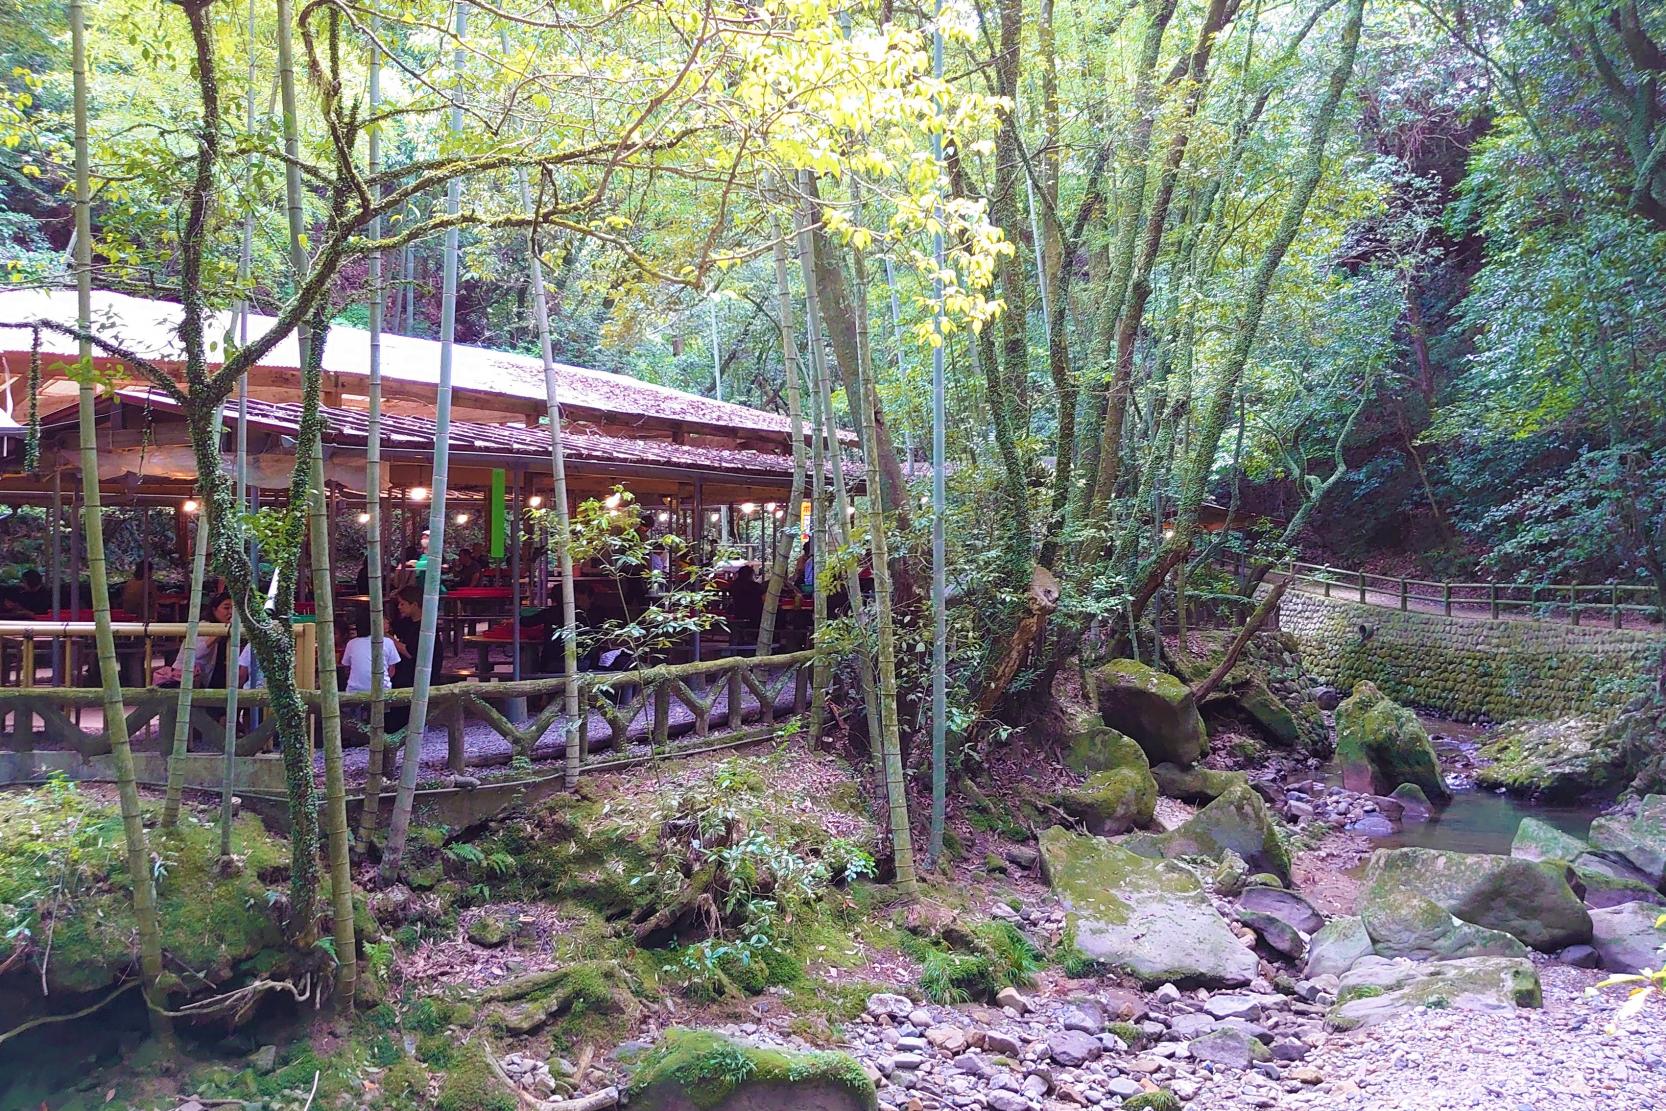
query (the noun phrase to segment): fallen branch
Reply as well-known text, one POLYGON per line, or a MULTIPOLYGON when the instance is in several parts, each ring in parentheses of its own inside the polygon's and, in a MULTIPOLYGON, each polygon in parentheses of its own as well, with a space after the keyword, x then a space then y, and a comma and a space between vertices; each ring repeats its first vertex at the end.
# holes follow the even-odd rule
POLYGON ((541 1108, 544 1104, 534 1096, 523 1089, 510 1078, 495 1054, 489 1041, 483 1034, 480 1039, 482 1050, 489 1068, 498 1080, 513 1093, 521 1105, 533 1109, 541 1108))
POLYGON ((585 1096, 559 1100, 544 1101, 538 1104, 539 1111, 605 1111, 616 1106, 619 1102, 619 1092, 616 1086, 610 1086, 585 1096))
POLYGON ((310 1091, 305 1103, 300 1111, 308 1111, 312 1105, 315 1098, 321 1075, 321 1071, 315 1069, 315 1074, 310 1091))
POLYGON ((1193 689, 1194 702, 1200 704, 1216 689, 1235 665, 1243 649, 1249 640, 1262 626, 1278 604, 1291 580, 1286 578, 1274 585, 1263 598, 1232 642, 1221 662, 1209 676, 1193 689))

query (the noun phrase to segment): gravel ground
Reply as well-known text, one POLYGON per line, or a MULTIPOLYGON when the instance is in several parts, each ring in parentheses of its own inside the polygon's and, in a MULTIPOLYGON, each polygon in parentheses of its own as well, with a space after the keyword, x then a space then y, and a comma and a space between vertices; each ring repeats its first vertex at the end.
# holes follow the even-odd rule
POLYGON ((1617 1034, 1604 1029, 1624 995, 1614 989, 1587 1000, 1583 994, 1604 976, 1598 973, 1544 963, 1540 970, 1546 1006, 1503 1014, 1439 1011, 1414 1012, 1386 1024, 1357 1032, 1333 1035, 1304 1061, 1323 1077, 1317 1086, 1272 1080, 1252 1071, 1209 1084, 1189 1106, 1199 1111, 1251 1108, 1371 1109, 1375 1111, 1642 1111, 1666 1107, 1666 1003, 1656 1003, 1617 1034))

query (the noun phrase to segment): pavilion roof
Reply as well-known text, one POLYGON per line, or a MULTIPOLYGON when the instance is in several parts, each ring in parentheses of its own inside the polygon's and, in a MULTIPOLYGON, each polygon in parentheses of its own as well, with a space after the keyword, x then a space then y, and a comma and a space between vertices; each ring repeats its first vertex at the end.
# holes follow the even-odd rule
MULTIPOLYGON (((787 417, 611 373, 557 363, 557 381, 564 417, 635 437, 712 436, 740 447, 755 441, 778 447, 789 441, 787 417)), ((472 416, 525 417, 545 410, 544 364, 539 358, 460 344, 453 347, 453 395, 460 414, 472 416)), ((93 330, 135 353, 177 369, 182 359, 176 332, 181 307, 170 302, 101 291, 93 293, 93 330)), ((381 366, 388 414, 431 411, 439 373, 439 342, 384 332, 381 338, 381 366)), ((330 328, 324 356, 325 400, 343 406, 366 397, 371 337, 366 329, 336 323, 330 328)), ((299 344, 292 333, 263 358, 250 376, 251 395, 272 401, 296 400, 299 386, 299 344)), ((0 325, 16 325, 44 319, 68 322, 76 318, 74 291, 0 290, 0 325)), ((29 327, 0 327, 0 409, 8 397, 13 420, 22 412, 31 339, 29 327)), ((65 399, 74 394, 59 364, 78 355, 77 341, 61 333, 46 331, 41 336, 45 376, 65 399)), ((256 313, 249 317, 249 335, 259 335, 273 324, 271 317, 256 313)), ((217 313, 209 327, 210 335, 224 334, 232 322, 230 311, 217 313)), ((120 384, 137 385, 139 378, 119 375, 120 361, 99 356, 96 361, 118 370, 120 384)))

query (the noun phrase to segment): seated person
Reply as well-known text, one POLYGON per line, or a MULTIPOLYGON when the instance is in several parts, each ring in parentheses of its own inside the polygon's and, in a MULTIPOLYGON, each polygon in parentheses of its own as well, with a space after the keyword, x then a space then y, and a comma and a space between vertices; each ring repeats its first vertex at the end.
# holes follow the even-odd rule
POLYGON ((20 584, 0 599, 0 616, 9 619, 29 619, 50 616, 52 606, 50 591, 44 587, 41 573, 32 567, 23 572, 20 584))
POLYGON ((154 620, 158 612, 159 590, 153 577, 151 564, 147 561, 140 561, 134 568, 131 576, 121 589, 117 607, 142 620, 154 620))
POLYGON ((756 571, 750 563, 739 568, 727 586, 729 621, 732 635, 737 637, 748 632, 755 636, 761 619, 765 601, 766 586, 757 579, 756 571))
MULTIPOLYGON (((226 688, 229 677, 227 655, 229 639, 225 636, 198 635, 192 660, 193 688, 206 690, 226 688)), ((183 644, 172 665, 158 668, 152 678, 155 685, 165 687, 178 687, 183 676, 188 646, 183 644)), ((222 593, 215 596, 205 607, 201 617, 201 621, 225 624, 231 622, 234 606, 230 595, 222 593)), ((240 666, 236 681, 240 687, 247 680, 247 675, 240 666)))

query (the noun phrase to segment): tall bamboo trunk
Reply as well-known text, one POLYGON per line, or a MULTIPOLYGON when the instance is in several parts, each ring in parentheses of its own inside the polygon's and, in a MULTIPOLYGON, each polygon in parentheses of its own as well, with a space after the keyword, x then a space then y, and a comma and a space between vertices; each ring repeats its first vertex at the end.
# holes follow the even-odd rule
POLYGON ((108 579, 102 524, 94 389, 91 377, 92 345, 84 336, 91 328, 91 206, 88 125, 88 79, 84 11, 81 0, 70 0, 69 14, 72 42, 76 240, 74 256, 77 293, 77 324, 84 337, 79 340, 78 410, 83 498, 83 528, 96 632, 104 722, 114 764, 140 950, 140 965, 152 1032, 170 1053, 173 1042, 171 1023, 163 1010, 166 1000, 159 981, 162 975, 162 942, 155 886, 123 704, 120 669, 111 622, 108 579))
MULTIPOLYGON (((398 876, 411 817, 419 771, 422 740, 428 715, 446 525, 445 508, 448 477, 459 241, 455 223, 445 231, 435 442, 429 531, 430 541, 423 584, 423 599, 416 667, 398 789, 390 821, 389 833, 379 872, 383 883, 390 883, 398 876)), ((454 78, 460 77, 467 57, 462 43, 466 32, 468 6, 459 4, 455 15, 454 78)), ((450 128, 454 135, 461 132, 463 120, 460 83, 454 80, 450 128)), ((447 184, 447 214, 454 217, 460 210, 461 181, 454 177, 447 184)))
MULTIPOLYGON (((385 696, 386 688, 384 579, 383 574, 381 487, 381 414, 382 402, 381 347, 385 293, 383 286, 383 253, 378 249, 369 256, 369 361, 366 466, 367 516, 366 556, 371 640, 371 694, 368 762, 359 829, 359 842, 367 844, 377 827, 382 786, 385 749, 385 696)), ((373 119, 380 107, 380 50, 372 44, 368 80, 368 113, 373 119)), ((381 169, 380 126, 372 123, 368 130, 368 174, 373 178, 381 169)), ((379 214, 373 219, 367 232, 372 240, 381 239, 383 222, 379 214)))
MULTIPOLYGON (((806 451, 799 393, 800 370, 786 260, 785 244, 778 234, 773 247, 779 330, 782 347, 794 467, 792 483, 783 521, 797 521, 806 479, 806 451)), ((791 564, 793 541, 799 534, 798 528, 782 528, 777 533, 755 651, 756 656, 768 655, 773 645, 780 599, 791 564)))
POLYGON ((209 533, 206 499, 199 497, 185 636, 181 658, 182 666, 167 776, 164 807, 161 824, 164 829, 176 826, 181 805, 183 770, 188 747, 195 673, 198 631, 206 567, 209 533))
MULTIPOLYGON (((553 487, 554 541, 556 545, 563 625, 564 784, 569 790, 576 785, 581 765, 580 737, 581 697, 578 667, 576 600, 570 542, 569 499, 559 389, 550 331, 547 294, 537 240, 536 226, 528 233, 528 264, 534 315, 544 373, 547 417, 549 423, 553 487)), ((534 213, 534 203, 526 170, 517 169, 517 182, 523 209, 534 213)), ((501 39, 505 56, 510 52, 506 30, 501 39)))
MULTIPOLYGON (((329 852, 332 901, 332 929, 337 961, 336 989, 340 1006, 350 1009, 356 982, 356 952, 341 737, 340 703, 337 683, 332 574, 320 420, 312 420, 297 451, 308 456, 311 474, 309 535, 315 614, 318 689, 325 767, 325 801, 323 819, 329 852)), ((295 94, 289 0, 277 0, 279 74, 284 118, 284 141, 287 154, 286 193, 291 262, 297 288, 306 280, 310 264, 306 251, 299 170, 295 160, 299 153, 298 122, 295 94)), ((325 336, 306 327, 297 333, 305 378, 321 379, 325 336)), ((308 389, 314 406, 318 403, 316 388, 308 389)))

